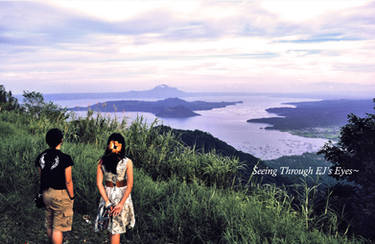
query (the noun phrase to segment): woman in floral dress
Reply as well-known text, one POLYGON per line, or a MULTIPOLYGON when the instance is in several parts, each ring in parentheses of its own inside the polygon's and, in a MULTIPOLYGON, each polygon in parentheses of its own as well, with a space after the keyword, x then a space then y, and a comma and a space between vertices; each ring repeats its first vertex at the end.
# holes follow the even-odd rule
MULTIPOLYGON (((122 135, 118 133, 114 133, 108 138, 107 148, 104 154, 100 160, 97 167, 97 186, 101 196, 99 207, 110 207, 110 215, 111 217, 107 228, 110 234, 111 244, 120 243, 120 234, 125 233, 127 228, 133 228, 135 224, 135 218, 133 205, 131 197, 131 192, 133 185, 133 164, 131 160, 125 157, 124 148, 124 139, 122 135)), ((98 216, 95 223, 95 231, 98 231, 98 224, 99 216, 98 216)))

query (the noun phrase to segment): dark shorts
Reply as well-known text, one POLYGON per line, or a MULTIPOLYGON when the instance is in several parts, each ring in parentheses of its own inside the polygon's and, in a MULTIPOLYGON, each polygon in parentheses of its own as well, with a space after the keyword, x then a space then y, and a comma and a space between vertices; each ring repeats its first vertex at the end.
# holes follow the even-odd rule
POLYGON ((43 199, 46 206, 46 227, 49 229, 58 230, 63 232, 70 231, 72 227, 73 217, 73 200, 70 200, 69 196, 66 190, 58 190, 50 188, 43 192, 43 199))

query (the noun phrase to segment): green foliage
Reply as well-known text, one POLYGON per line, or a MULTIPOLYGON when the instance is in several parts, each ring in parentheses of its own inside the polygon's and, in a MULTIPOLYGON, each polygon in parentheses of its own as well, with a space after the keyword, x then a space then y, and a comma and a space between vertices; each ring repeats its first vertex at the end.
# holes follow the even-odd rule
POLYGON ((333 163, 332 170, 332 176, 336 178, 341 178, 354 183, 350 188, 355 188, 346 195, 337 196, 342 205, 347 206, 350 221, 355 223, 354 230, 368 237, 375 238, 372 227, 375 223, 375 205, 374 201, 375 195, 375 180, 373 176, 375 172, 375 114, 367 114, 367 116, 362 118, 350 113, 348 117, 348 123, 341 128, 339 141, 336 145, 330 142, 325 145, 319 153, 324 154, 325 158, 333 163))
POLYGON ((325 127, 319 127, 307 128, 299 129, 287 130, 285 129, 281 131, 286 131, 291 133, 292 134, 305 137, 314 138, 323 138, 337 141, 339 136, 340 128, 339 126, 329 126, 325 127))
POLYGON ((2 85, 0 85, 0 112, 3 111, 19 110, 20 108, 20 106, 17 99, 12 95, 11 91, 6 91, 4 86, 2 85))
POLYGON ((127 156, 131 157, 136 167, 141 167, 155 180, 168 180, 172 175, 177 178, 186 182, 191 182, 196 181, 210 186, 215 185, 218 187, 230 187, 236 179, 241 165, 237 160, 226 157, 220 156, 214 153, 199 153, 192 149, 183 145, 170 131, 164 133, 160 131, 160 127, 156 127, 157 121, 148 126, 146 122, 142 118, 138 118, 135 122, 131 124, 128 130, 124 131, 127 156))
POLYGON ((342 127, 340 135, 340 139, 337 145, 335 145, 331 142, 325 145, 319 153, 324 154, 325 158, 334 164, 333 169, 334 172, 340 168, 348 170, 347 174, 341 175, 333 174, 334 177, 339 178, 341 177, 359 184, 364 188, 375 189, 375 180, 373 176, 375 172, 375 114, 368 114, 367 117, 362 118, 358 117, 351 113, 348 117, 348 124, 342 127))
MULTIPOLYGON (((328 168, 333 164, 325 160, 323 156, 315 153, 305 153, 301 155, 284 156, 277 159, 269 160, 264 161, 265 164, 270 167, 276 169, 280 172, 282 170, 279 168, 288 166, 294 169, 305 169, 309 167, 313 168, 315 171, 319 166, 321 169, 328 168)), ((305 178, 306 182, 309 186, 314 186, 317 182, 323 186, 331 186, 339 182, 328 175, 328 169, 324 175, 319 175, 313 174, 305 178)), ((283 176, 284 182, 283 180, 284 185, 289 185, 298 182, 302 175, 278 175, 283 176)))
POLYGON ((23 106, 28 114, 33 117, 37 118, 46 117, 50 120, 57 121, 62 120, 66 120, 68 117, 67 110, 58 106, 51 102, 45 102, 44 99, 43 95, 39 92, 31 91, 33 92, 25 91, 24 90, 23 98, 24 96, 24 101, 23 106))
POLYGON ((302 179, 300 184, 296 184, 293 190, 294 190, 295 194, 292 194, 295 196, 294 203, 296 207, 301 213, 304 219, 304 224, 306 229, 310 230, 317 229, 325 233, 337 236, 340 232, 342 227, 346 228, 343 232, 347 233, 349 226, 345 225, 345 218, 339 215, 337 210, 333 208, 332 202, 330 202, 330 198, 332 194, 332 190, 319 187, 319 184, 312 185, 308 184, 306 179, 302 179))
POLYGON ((66 137, 69 141, 73 142, 92 143, 98 145, 104 145, 107 139, 111 133, 116 132, 122 132, 126 127, 126 121, 119 122, 115 119, 111 119, 110 117, 105 117, 100 114, 94 115, 93 111, 89 110, 86 117, 82 118, 73 118, 71 122, 66 124, 66 137))
POLYGON ((44 99, 43 95, 39 92, 31 91, 33 92, 24 91, 23 98, 24 96, 24 107, 27 109, 25 110, 31 114, 39 114, 41 111, 44 104, 44 99))
POLYGON ((210 134, 206 132, 198 130, 185 130, 173 129, 170 127, 161 125, 156 128, 163 132, 167 132, 171 131, 176 137, 186 145, 192 148, 194 147, 197 151, 205 153, 214 150, 216 154, 229 157, 234 155, 239 158, 240 162, 245 162, 253 166, 255 164, 260 160, 250 154, 244 153, 235 149, 235 148, 220 140, 214 137, 210 134))

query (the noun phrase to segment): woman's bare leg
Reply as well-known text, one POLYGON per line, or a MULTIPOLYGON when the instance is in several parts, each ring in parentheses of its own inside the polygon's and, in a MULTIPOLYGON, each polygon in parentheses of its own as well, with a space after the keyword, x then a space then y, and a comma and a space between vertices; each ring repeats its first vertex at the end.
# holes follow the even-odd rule
POLYGON ((62 232, 57 230, 53 230, 52 235, 52 243, 55 244, 62 244, 63 240, 63 234, 62 232))
POLYGON ((114 244, 120 244, 120 234, 111 234, 110 237, 111 242, 109 243, 114 244))

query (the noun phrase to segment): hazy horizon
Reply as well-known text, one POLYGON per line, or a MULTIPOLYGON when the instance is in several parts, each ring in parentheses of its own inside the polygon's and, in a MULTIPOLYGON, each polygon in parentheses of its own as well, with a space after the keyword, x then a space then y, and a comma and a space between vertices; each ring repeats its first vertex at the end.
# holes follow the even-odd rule
POLYGON ((187 92, 230 92, 326 95, 337 97, 370 98, 375 96, 375 1, 355 1, 351 0, 333 1, 288 0, 284 1, 268 0, 239 1, 235 0, 179 1, 157 0, 139 1, 75 1, 55 0, 47 1, 36 0, 32 1, 0 1, 0 83, 15 94, 22 94, 24 90, 40 92, 44 94, 74 93, 124 92, 132 90, 148 90, 163 83, 187 92))
MULTIPOLYGON (((109 92, 93 92, 73 91, 65 92, 43 93, 41 94, 48 100, 52 101, 56 100, 75 100, 96 98, 100 97, 104 99, 117 99, 126 100, 133 99, 136 97, 129 97, 129 99, 126 99, 126 97, 119 97, 119 95, 124 94, 131 92, 147 92, 155 89, 162 86, 167 86, 169 90, 169 88, 175 89, 179 92, 183 92, 187 94, 183 96, 175 95, 167 95, 171 92, 166 92, 157 96, 147 96, 137 95, 137 99, 145 99, 152 98, 157 100, 161 100, 166 98, 170 98, 177 97, 184 99, 184 97, 215 96, 221 97, 224 96, 274 96, 294 98, 328 99, 364 99, 366 100, 375 98, 375 95, 373 94, 367 96, 362 94, 341 94, 319 93, 288 93, 266 92, 239 92, 229 90, 221 92, 203 91, 190 91, 182 90, 177 87, 173 87, 162 84, 157 86, 150 89, 128 90, 117 91, 109 92), (67 95, 66 99, 60 95, 67 95), (77 97, 72 97, 72 95, 77 95, 77 97)), ((16 98, 21 99, 23 98, 23 93, 14 94, 16 98)), ((35 91, 33 90, 23 90, 28 92, 35 91)))

